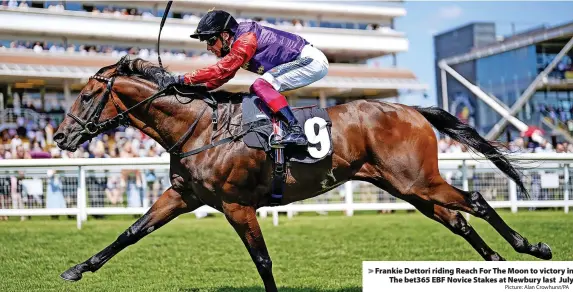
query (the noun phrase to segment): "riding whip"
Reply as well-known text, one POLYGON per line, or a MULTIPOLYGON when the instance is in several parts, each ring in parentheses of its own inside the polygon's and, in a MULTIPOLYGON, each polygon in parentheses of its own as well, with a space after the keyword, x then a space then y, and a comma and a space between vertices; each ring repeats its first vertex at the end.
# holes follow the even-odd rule
POLYGON ((160 24, 160 28, 157 43, 157 50, 159 66, 162 68, 163 68, 160 56, 160 38, 163 26, 164 26, 167 16, 173 1, 168 1, 166 8, 163 15, 162 20, 160 24))

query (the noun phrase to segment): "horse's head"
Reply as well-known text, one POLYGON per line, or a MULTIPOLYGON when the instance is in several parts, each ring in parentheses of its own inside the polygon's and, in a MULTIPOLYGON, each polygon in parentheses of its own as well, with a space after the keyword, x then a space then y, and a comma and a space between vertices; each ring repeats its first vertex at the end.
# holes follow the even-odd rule
POLYGON ((82 89, 54 136, 54 140, 61 149, 74 151, 84 142, 107 130, 114 128, 122 124, 129 124, 128 114, 124 113, 129 103, 121 100, 119 94, 123 97, 128 96, 135 99, 133 92, 141 93, 139 83, 148 88, 152 92, 157 90, 155 77, 159 74, 167 74, 163 69, 141 59, 129 60, 125 55, 115 64, 101 68, 94 76, 90 77, 88 82, 82 89), (135 75, 142 78, 130 78, 135 75), (142 79, 146 79, 153 82, 146 82, 142 79))

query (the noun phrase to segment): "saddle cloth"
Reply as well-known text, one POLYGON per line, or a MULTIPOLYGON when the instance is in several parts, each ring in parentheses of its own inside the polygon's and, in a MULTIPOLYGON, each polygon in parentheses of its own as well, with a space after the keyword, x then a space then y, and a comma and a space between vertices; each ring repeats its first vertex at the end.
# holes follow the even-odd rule
MULTIPOLYGON (((309 145, 301 147, 296 146, 285 148, 285 160, 309 164, 317 162, 332 155, 331 121, 326 110, 315 107, 306 108, 293 108, 293 112, 302 127, 309 141, 309 145)), ((253 128, 243 137, 243 141, 248 147, 262 149, 266 152, 273 150, 269 144, 269 137, 273 131, 271 121, 265 112, 269 113, 270 111, 266 105, 255 95, 247 95, 243 98, 242 105, 242 124, 243 128, 253 128)))

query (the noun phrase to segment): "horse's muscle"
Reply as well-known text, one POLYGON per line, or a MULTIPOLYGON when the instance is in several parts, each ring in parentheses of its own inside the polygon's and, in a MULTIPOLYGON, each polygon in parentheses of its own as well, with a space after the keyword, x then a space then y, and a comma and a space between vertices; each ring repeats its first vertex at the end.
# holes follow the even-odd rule
MULTIPOLYGON (((428 147, 431 143, 431 136, 424 136, 423 133, 433 134, 430 125, 418 112, 406 106, 381 102, 362 100, 327 108, 332 121, 333 155, 313 164, 289 163, 283 204, 286 204, 319 195, 328 191, 351 179, 360 179, 363 174, 374 175, 392 180, 394 184, 400 185, 396 178, 387 175, 398 171, 406 177, 416 176, 423 158, 413 154, 406 157, 400 153, 405 147, 412 148, 428 147)), ((240 141, 216 147, 197 155, 186 158, 182 161, 183 169, 187 173, 177 178, 179 184, 182 176, 186 178, 186 183, 205 204, 219 208, 222 201, 260 206, 266 205, 270 193, 273 162, 263 151, 249 148, 240 141)))

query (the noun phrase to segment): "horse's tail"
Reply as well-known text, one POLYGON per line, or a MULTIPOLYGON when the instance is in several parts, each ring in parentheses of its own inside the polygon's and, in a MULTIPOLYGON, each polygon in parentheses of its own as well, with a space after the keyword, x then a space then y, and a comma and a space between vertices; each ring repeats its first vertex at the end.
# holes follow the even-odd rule
POLYGON ((459 119, 442 109, 435 107, 429 107, 425 108, 419 107, 413 107, 425 117, 440 133, 448 135, 453 139, 461 143, 470 147, 477 152, 481 153, 514 181, 526 197, 530 197, 526 189, 519 173, 504 155, 500 151, 497 146, 493 146, 495 142, 488 141, 478 134, 476 130, 470 126, 461 122, 459 119))

